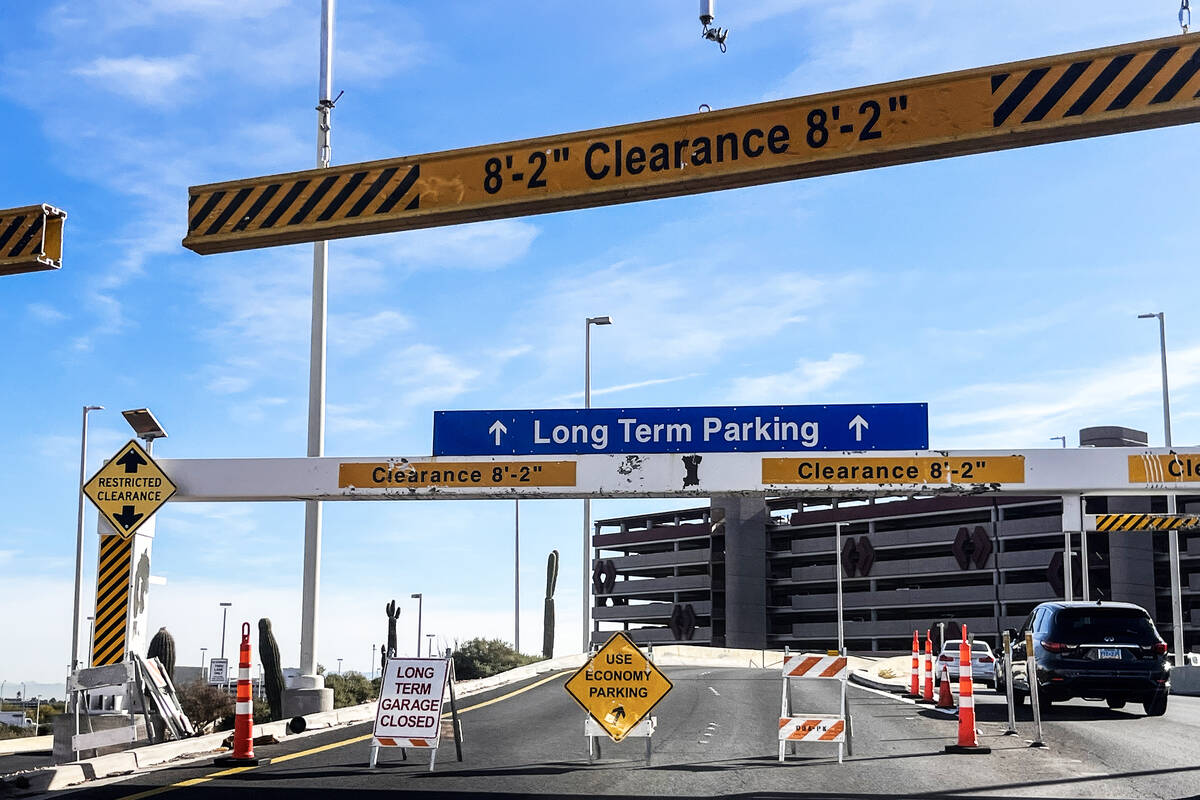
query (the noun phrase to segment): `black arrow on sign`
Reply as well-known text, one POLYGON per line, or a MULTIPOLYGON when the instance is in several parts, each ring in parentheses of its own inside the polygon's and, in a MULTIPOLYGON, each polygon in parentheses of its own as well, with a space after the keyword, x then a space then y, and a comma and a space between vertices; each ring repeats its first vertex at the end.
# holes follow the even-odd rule
POLYGON ((618 706, 611 712, 614 721, 615 721, 625 718, 625 712, 622 706, 618 706))
POLYGON ((121 514, 114 514, 113 518, 127 531, 141 519, 144 515, 140 513, 135 513, 134 506, 130 505, 123 506, 121 514))
POLYGON ((116 463, 124 466, 126 473, 137 473, 139 466, 147 465, 148 462, 135 450, 131 449, 122 456, 116 463))

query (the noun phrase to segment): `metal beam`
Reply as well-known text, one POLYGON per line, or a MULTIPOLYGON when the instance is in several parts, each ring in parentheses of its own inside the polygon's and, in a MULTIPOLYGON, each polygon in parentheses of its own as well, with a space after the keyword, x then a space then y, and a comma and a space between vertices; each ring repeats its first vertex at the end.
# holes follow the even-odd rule
POLYGON ((207 254, 553 212, 683 195, 1133 131, 1200 121, 1200 41, 1194 36, 1178 36, 772 102, 568 134, 191 187, 185 248, 207 254))
POLYGON ((0 211, 0 275, 5 275, 61 269, 63 230, 67 213, 46 203, 0 211))
POLYGON ((1016 450, 816 453, 786 457, 763 453, 578 455, 554 460, 533 456, 479 457, 215 459, 160 459, 156 462, 179 488, 171 501, 392 500, 499 498, 708 497, 714 494, 752 495, 893 496, 900 494, 1016 493, 1026 495, 1097 494, 1145 494, 1167 490, 1200 491, 1200 448, 1128 448, 1016 450), (1177 466, 1164 471, 1147 480, 1145 465, 1166 459, 1177 466))

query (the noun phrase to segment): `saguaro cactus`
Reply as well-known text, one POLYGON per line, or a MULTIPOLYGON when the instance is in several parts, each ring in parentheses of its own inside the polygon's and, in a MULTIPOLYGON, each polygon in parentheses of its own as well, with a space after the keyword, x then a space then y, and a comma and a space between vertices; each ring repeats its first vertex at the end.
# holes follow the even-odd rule
POLYGON ((175 643, 173 637, 165 627, 161 627, 151 640, 147 654, 149 658, 157 657, 162 664, 168 676, 173 682, 176 657, 175 643))
POLYGON ((258 621, 259 633, 259 652, 263 670, 264 684, 272 720, 281 720, 283 716, 283 693, 285 684, 280 661, 279 649, 268 618, 262 618, 258 621))
POLYGON ((557 550, 552 550, 548 557, 547 568, 546 594, 544 604, 543 657, 548 660, 553 657, 553 651, 555 628, 555 609, 553 597, 557 582, 559 563, 559 554, 557 550))
POLYGON ((385 609, 388 619, 388 630, 387 649, 386 654, 390 657, 397 652, 397 632, 396 623, 400 615, 400 609, 396 604, 394 599, 386 605, 385 609))

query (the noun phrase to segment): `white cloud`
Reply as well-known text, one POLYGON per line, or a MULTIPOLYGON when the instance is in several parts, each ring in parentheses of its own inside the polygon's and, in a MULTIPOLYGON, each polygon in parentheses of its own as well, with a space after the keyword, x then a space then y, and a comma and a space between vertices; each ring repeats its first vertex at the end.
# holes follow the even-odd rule
POLYGON ((406 316, 394 311, 381 311, 370 315, 354 314, 339 315, 330 322, 330 338, 335 345, 347 355, 358 355, 371 348, 390 341, 395 334, 408 330, 412 327, 412 323, 406 316))
POLYGON ((728 402, 739 404, 769 404, 794 403, 813 400, 816 393, 827 389, 835 384, 843 377, 863 364, 865 359, 860 355, 853 353, 834 353, 827 359, 818 361, 800 360, 794 368, 786 372, 756 377, 739 377, 733 381, 728 393, 728 402))
POLYGON ((523 258, 528 252, 539 231, 536 225, 522 220, 500 220, 471 224, 403 232, 375 238, 369 245, 380 260, 387 262, 394 268, 407 269, 436 267, 450 269, 496 269, 523 258))
POLYGON ((32 303, 27 306, 27 312, 30 317, 39 322, 48 324, 60 322, 68 318, 66 314, 47 304, 43 303, 32 303))
POLYGON ((190 57, 164 58, 152 58, 141 56, 130 56, 122 58, 100 57, 93 60, 86 65, 73 70, 74 74, 90 79, 95 87, 123 96, 133 101, 150 105, 174 104, 180 102, 185 80, 194 77, 196 73, 194 62, 190 57))

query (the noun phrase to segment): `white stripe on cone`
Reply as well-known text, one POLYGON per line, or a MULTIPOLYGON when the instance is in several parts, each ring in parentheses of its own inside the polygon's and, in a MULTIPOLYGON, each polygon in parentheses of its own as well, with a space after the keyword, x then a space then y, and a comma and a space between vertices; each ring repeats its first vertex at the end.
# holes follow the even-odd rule
POLYGON ((253 714, 253 706, 252 702, 237 702, 235 705, 235 713, 239 715, 248 714, 253 714))

